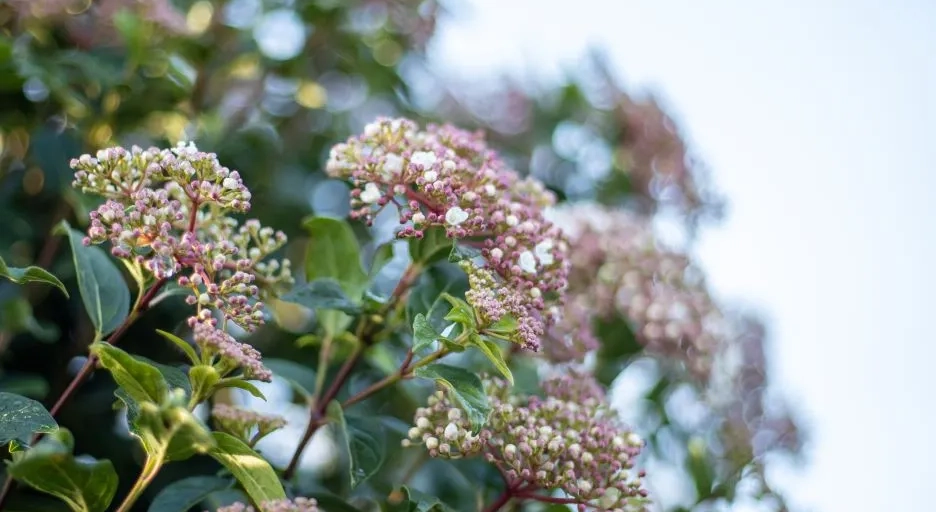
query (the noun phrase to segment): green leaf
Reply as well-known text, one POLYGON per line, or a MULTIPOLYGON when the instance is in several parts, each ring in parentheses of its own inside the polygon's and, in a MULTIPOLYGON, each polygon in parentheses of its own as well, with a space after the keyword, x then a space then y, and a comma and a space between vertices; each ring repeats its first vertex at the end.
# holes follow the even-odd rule
MULTIPOLYGON (((357 238, 349 225, 342 220, 326 217, 314 217, 304 221, 303 226, 311 236, 306 255, 305 268, 307 281, 312 282, 318 279, 329 278, 336 280, 349 298, 354 304, 359 304, 368 283, 368 277, 361 265, 360 250, 357 238)), ((346 314, 336 311, 325 311, 318 315, 320 324, 329 335, 334 336, 340 333, 349 325, 351 320, 346 314)))
POLYGON ((45 283, 56 287, 61 290, 67 298, 69 295, 64 285, 59 279, 49 272, 39 267, 31 266, 24 268, 20 268, 8 267, 2 257, 0 257, 0 277, 5 277, 18 284, 22 284, 32 282, 45 283))
POLYGON ((505 361, 501 347, 493 340, 475 334, 470 336, 471 343, 479 349, 495 367, 507 380, 513 387, 514 381, 512 373, 506 361, 505 361))
POLYGON ((216 369, 210 365, 200 364, 189 368, 189 377, 193 391, 193 395, 199 403, 209 398, 215 390, 218 383, 221 379, 220 375, 216 369))
POLYGON ((506 339, 512 334, 516 332, 518 328, 518 322, 513 316, 505 314, 496 322, 484 328, 484 332, 492 334, 502 339, 506 339))
POLYGON ((217 389, 228 388, 235 388, 244 390, 248 392, 254 397, 262 399, 266 401, 265 395, 252 383, 239 378, 227 378, 222 380, 218 384, 217 389))
POLYGON ((452 250, 455 244, 453 239, 447 237, 445 228, 434 226, 425 230, 423 238, 409 238, 409 251, 412 261, 424 266, 428 266, 438 261, 445 259, 446 255, 452 250))
POLYGON ((165 331, 157 329, 156 332, 177 346, 186 355, 193 365, 197 365, 199 362, 198 356, 193 346, 175 335, 165 331))
POLYGON ((348 503, 338 496, 329 492, 323 492, 314 492, 308 493, 308 497, 315 499, 319 509, 328 512, 361 512, 361 510, 348 503))
POLYGON ((384 435, 380 423, 351 417, 345 418, 340 405, 336 400, 327 405, 326 415, 334 423, 339 439, 338 443, 345 448, 350 462, 350 476, 352 488, 358 486, 376 473, 384 463, 385 453, 384 435))
POLYGON ((413 325, 413 351, 417 352, 423 348, 430 346, 437 340, 444 337, 432 327, 424 315, 420 313, 416 315, 413 325))
POLYGON ((452 305, 452 308, 444 318, 447 320, 457 322, 465 326, 474 329, 477 324, 473 308, 466 302, 462 299, 453 296, 447 293, 443 293, 442 297, 452 305))
POLYGON ((361 309, 356 303, 350 300, 338 282, 331 278, 321 278, 314 281, 300 285, 281 297, 281 300, 301 305, 314 310, 335 310, 350 314, 359 314, 361 309))
POLYGON ((57 327, 53 324, 41 324, 33 315, 33 307, 25 297, 15 297, 0 303, 0 329, 10 334, 15 334, 23 332, 27 332, 41 342, 53 342, 59 339, 60 333, 57 327))
POLYGON ((265 366, 273 372, 275 376, 283 379, 290 383, 290 384, 296 392, 302 395, 308 400, 312 395, 311 390, 315 388, 316 380, 316 372, 312 369, 301 364, 290 360, 274 358, 265 358, 263 361, 265 366))
POLYGON ((55 431, 58 427, 53 417, 39 402, 16 394, 0 392, 0 448, 12 440, 24 445, 29 444, 31 438, 34 433, 49 433, 55 431))
POLYGON ((486 422, 491 410, 491 407, 481 381, 477 375, 459 367, 436 363, 416 369, 415 375, 422 378, 433 379, 438 384, 444 387, 467 414, 473 430, 476 434, 486 422))
POLYGON ((393 247, 393 241, 382 244, 378 247, 374 253, 370 267, 369 276, 372 279, 380 272, 387 263, 392 260, 394 254, 393 247))
POLYGON ((116 383, 127 392, 128 396, 138 402, 150 402, 158 404, 163 401, 168 390, 167 382, 158 368, 135 358, 126 352, 105 342, 97 342, 91 346, 91 350, 99 359, 101 363, 112 375, 116 383))
POLYGON ((8 473, 15 479, 40 491, 61 498, 73 511, 88 512, 102 512, 107 509, 117 489, 118 477, 111 462, 106 460, 98 461, 76 460, 72 454, 73 438, 67 430, 60 429, 41 440, 35 447, 23 452, 17 452, 12 463, 8 467, 8 473))
POLYGON ((477 248, 461 244, 454 243, 448 256, 448 262, 457 263, 464 260, 471 260, 481 255, 481 251, 477 248))
POLYGON ((130 307, 130 292, 119 269, 100 247, 82 245, 83 234, 70 228, 66 221, 62 221, 57 231, 68 235, 72 249, 79 288, 85 308, 97 332, 103 336, 109 334, 122 324, 128 315, 130 307))
POLYGON ((283 499, 287 496, 276 473, 269 463, 248 446, 237 438, 222 432, 211 432, 217 444, 209 453, 214 458, 228 469, 234 476, 245 490, 253 502, 260 503, 266 501, 283 499))
POLYGON ((225 489, 231 486, 231 480, 215 476, 201 475, 180 479, 166 486, 159 492, 150 504, 149 512, 185 512, 201 503, 207 496, 213 492, 225 489))
POLYGON ((406 486, 400 486, 391 496, 394 498, 396 510, 411 512, 455 512, 452 508, 438 498, 414 489, 410 489, 406 486))
POLYGON ((207 427, 185 407, 173 406, 162 412, 162 422, 169 425, 168 431, 163 435, 161 441, 166 444, 166 461, 179 461, 187 459, 196 454, 206 453, 215 447, 215 441, 207 427))

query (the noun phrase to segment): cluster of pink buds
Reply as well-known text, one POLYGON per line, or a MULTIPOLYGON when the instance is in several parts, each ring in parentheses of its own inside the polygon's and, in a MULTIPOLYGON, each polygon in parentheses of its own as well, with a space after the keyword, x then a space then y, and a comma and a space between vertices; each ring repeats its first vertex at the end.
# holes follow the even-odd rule
MULTIPOLYGON (((571 268, 567 303, 578 309, 568 312, 573 315, 583 310, 591 312, 594 319, 620 315, 629 320, 638 338, 650 352, 666 356, 682 362, 691 373, 705 381, 709 376, 715 356, 719 353, 727 336, 726 322, 720 309, 711 297, 700 271, 693 266, 686 255, 669 248, 657 238, 648 220, 621 210, 614 210, 588 204, 556 208, 550 212, 550 217, 563 227, 576 249, 569 257, 571 268)), ((553 333, 566 336, 568 331, 553 333)))
POLYGON ((642 487, 643 472, 633 471, 634 460, 645 443, 640 437, 623 426, 615 412, 609 408, 601 387, 590 375, 574 372, 543 382, 544 397, 515 395, 504 380, 488 377, 484 382, 493 410, 487 423, 477 435, 472 434, 469 422, 461 410, 440 391, 431 396, 427 407, 417 409, 414 426, 403 443, 405 447, 417 443, 424 444, 431 456, 450 458, 482 456, 501 471, 510 489, 516 489, 519 497, 536 499, 536 491, 561 490, 582 508, 605 510, 642 510, 647 501, 647 492, 642 487))
POLYGON ((181 144, 168 150, 115 147, 101 150, 94 156, 86 154, 70 162, 75 174, 74 186, 82 191, 106 197, 106 202, 90 214, 91 220, 85 244, 110 242, 112 254, 156 279, 164 280, 176 275, 179 286, 192 292, 185 299, 197 309, 189 321, 196 343, 212 357, 219 356, 223 366, 242 368, 244 376, 269 381, 269 373, 260 362, 260 354, 250 346, 236 341, 226 330, 226 321, 230 320, 249 332, 264 321, 262 297, 275 296, 290 288, 293 281, 289 262, 267 259, 286 243, 286 236, 251 219, 242 224, 228 214, 249 211, 251 196, 239 174, 221 165, 215 154, 199 151, 192 143, 181 144), (219 313, 224 323, 219 326, 214 313, 219 313))
POLYGON ((219 430, 226 432, 240 439, 247 441, 252 445, 267 435, 285 426, 286 422, 283 417, 274 415, 264 415, 248 409, 222 404, 216 404, 212 409, 211 414, 219 430))
MULTIPOLYGON (((292 500, 287 499, 267 501, 260 504, 260 512, 318 512, 317 501, 311 498, 298 497, 292 500)), ((240 502, 236 502, 227 506, 218 508, 216 512, 256 512, 254 507, 240 502)))
POLYGON ((556 320, 559 310, 550 306, 561 303, 561 293, 567 285, 568 263, 568 246, 561 231, 544 217, 543 210, 555 202, 554 195, 532 178, 522 179, 489 149, 480 133, 471 133, 449 126, 430 126, 424 131, 411 121, 403 119, 380 119, 366 127, 363 134, 334 146, 326 169, 331 176, 349 180, 353 187, 351 194, 352 216, 369 222, 386 206, 393 204, 399 212, 401 227, 399 237, 421 237, 428 228, 444 229, 448 237, 480 249, 485 263, 465 265, 471 281, 471 293, 466 297, 486 322, 495 322, 509 314, 517 320, 520 327, 512 339, 530 350, 539 350, 541 337, 556 320))

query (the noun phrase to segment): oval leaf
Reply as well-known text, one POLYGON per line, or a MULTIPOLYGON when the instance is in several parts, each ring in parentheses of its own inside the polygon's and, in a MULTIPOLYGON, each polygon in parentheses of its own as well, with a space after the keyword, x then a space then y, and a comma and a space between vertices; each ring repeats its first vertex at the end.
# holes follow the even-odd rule
POLYGON ((155 366, 137 359, 126 352, 105 342, 98 342, 92 345, 91 350, 99 359, 102 366, 109 371, 117 384, 133 399, 139 402, 161 403, 168 391, 168 385, 160 370, 155 366))
POLYGON ((413 323, 413 351, 417 352, 422 349, 429 346, 442 337, 432 326, 423 314, 419 312, 416 316, 413 323))
POLYGON ((69 295, 64 285, 59 279, 49 272, 39 267, 33 266, 21 268, 8 267, 2 257, 0 257, 0 277, 5 277, 18 284, 33 282, 48 284, 57 287, 67 298, 69 295))
POLYGON ((452 251, 455 245, 453 239, 447 238, 445 228, 438 226, 434 226, 425 230, 422 238, 409 238, 409 251, 411 259, 415 262, 424 266, 428 266, 438 261, 445 259, 448 254, 452 251))
POLYGON ((180 479, 164 487, 151 503, 148 512, 185 512, 197 505, 210 494, 230 487, 232 481, 221 477, 201 475, 180 479))
MULTIPOLYGON (((343 220, 327 217, 314 217, 303 222, 303 226, 311 236, 306 255, 305 266, 307 281, 312 282, 318 279, 330 278, 338 282, 348 298, 355 304, 359 304, 368 284, 368 277, 361 264, 359 243, 351 227, 343 220)), ((334 336, 342 332, 352 322, 346 313, 338 311, 325 311, 318 314, 318 321, 329 335, 334 336)))
POLYGON ((507 379, 512 387, 514 383, 514 379, 511 371, 503 356, 502 348, 493 340, 485 338, 474 333, 470 338, 472 344, 478 348, 503 376, 507 379))
POLYGON ((11 441, 15 441, 21 444, 28 444, 33 433, 49 433, 58 429, 57 424, 49 412, 37 401, 15 394, 0 391, 0 448, 11 441))
POLYGON ((360 307, 347 296, 339 283, 334 278, 320 278, 308 283, 303 284, 296 287, 288 293, 281 297, 283 301, 295 303, 314 310, 324 309, 335 310, 351 314, 356 314, 360 312, 360 307))
POLYGON ((208 452, 214 458, 223 465, 231 472, 255 503, 261 503, 265 501, 283 499, 287 496, 276 473, 269 463, 247 445, 238 439, 228 434, 221 432, 211 432, 217 445, 208 452))
POLYGON ((9 474, 15 479, 40 491, 57 497, 65 502, 72 510, 82 512, 102 512, 107 509, 117 489, 118 477, 111 462, 106 460, 96 461, 76 460, 72 454, 73 438, 68 431, 61 429, 46 437, 29 450, 20 453, 8 467, 9 474))
POLYGON ((199 359, 194 347, 192 345, 171 333, 158 329, 155 331, 166 339, 170 341, 185 353, 194 366, 199 363, 199 359))
POLYGON ((336 400, 327 405, 327 415, 332 421, 339 439, 338 443, 345 449, 350 462, 349 469, 352 489, 362 483, 375 474, 382 466, 385 456, 385 447, 383 431, 381 425, 377 422, 350 417, 346 419, 340 405, 336 400))
POLYGON ((130 294, 122 274, 105 252, 98 246, 85 246, 82 241, 83 233, 70 228, 67 222, 63 221, 59 226, 58 231, 67 235, 70 240, 79 288, 85 308, 97 332, 103 336, 109 334, 122 324, 128 315, 130 307, 130 294))
POLYGON ((462 408, 467 414, 474 433, 477 433, 487 420, 491 407, 481 381, 477 375, 461 368, 439 363, 417 368, 414 374, 419 377, 435 380, 438 384, 446 388, 450 395, 462 408))

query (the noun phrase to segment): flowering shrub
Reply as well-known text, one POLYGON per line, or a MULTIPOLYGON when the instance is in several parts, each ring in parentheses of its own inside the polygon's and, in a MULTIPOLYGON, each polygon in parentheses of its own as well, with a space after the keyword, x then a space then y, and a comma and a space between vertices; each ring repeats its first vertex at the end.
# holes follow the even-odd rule
POLYGON ((279 2, 14 0, 0 6, 0 63, 4 71, 0 133, 0 413, 0 510, 298 511, 695 510, 725 509, 744 497, 781 511, 787 507, 766 476, 768 459, 800 450, 801 436, 789 411, 767 391, 766 329, 755 318, 716 301, 686 249, 665 244, 652 228, 656 211, 678 212, 689 235, 719 205, 671 119, 654 100, 636 100, 599 70, 541 92, 515 84, 474 96, 420 66, 440 8, 433 0, 279 2))

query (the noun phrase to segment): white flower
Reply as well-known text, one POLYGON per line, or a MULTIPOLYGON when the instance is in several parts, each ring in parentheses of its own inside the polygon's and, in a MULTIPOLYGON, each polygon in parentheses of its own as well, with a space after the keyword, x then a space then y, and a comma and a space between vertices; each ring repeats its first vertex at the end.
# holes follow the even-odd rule
POLYGON ((638 447, 643 445, 643 439, 637 434, 632 432, 627 435, 627 443, 632 446, 638 447))
POLYGON ((416 426, 421 429, 426 430, 424 429, 429 429, 431 426, 431 422, 425 417, 419 417, 416 422, 416 426))
POLYGON ((413 223, 419 225, 419 224, 423 224, 426 220, 426 218, 424 214, 420 212, 418 212, 413 215, 412 219, 413 223))
POLYGON ((238 185, 237 180, 229 177, 224 179, 222 183, 223 188, 230 190, 236 189, 238 185))
POLYGON ((506 223, 507 225, 512 227, 517 225, 519 221, 517 217, 515 215, 511 214, 506 216, 506 223))
POLYGON ((384 162, 383 169, 385 172, 385 174, 394 175, 398 175, 402 172, 403 166, 403 159, 398 155, 394 153, 389 153, 384 158, 384 162))
POLYGON ((552 239, 544 239, 544 240, 535 245, 534 251, 537 258, 542 265, 549 265, 554 262, 554 258, 551 252, 554 246, 554 243, 552 239))
POLYGON ((490 254, 492 259, 496 261, 499 261, 503 256, 503 251, 499 248, 494 247, 496 248, 491 249, 490 254))
POLYGON ((536 265, 536 260, 532 252, 528 250, 521 252, 518 260, 518 264, 522 270, 528 273, 535 273, 537 264, 536 265))
POLYGON ((424 179, 425 179, 427 183, 432 183, 436 181, 438 177, 438 173, 437 172, 433 170, 429 170, 424 173, 424 179))
POLYGON ((364 135, 367 137, 372 137, 376 135, 380 132, 380 123, 376 122, 373 122, 366 125, 364 129, 364 135))
POLYGON ((492 184, 489 183, 484 185, 484 189, 485 193, 489 196, 493 196, 496 192, 496 187, 492 184))
POLYGON ((437 449, 439 445, 439 441, 437 438, 433 437, 428 437, 425 442, 427 449, 432 450, 437 449))
POLYGON ((456 166, 455 162, 451 160, 445 160, 443 163, 443 169, 444 169, 448 171, 455 170, 456 166))
POLYGON ((375 183, 370 182, 365 185, 363 192, 361 192, 360 197, 361 200, 366 203, 373 203, 379 200, 383 194, 375 183))
POLYGON ((448 440, 453 440, 457 439, 458 435, 458 427, 453 423, 449 423, 444 430, 443 436, 448 440))
POLYGON ((469 216, 468 212, 457 206, 451 208, 446 212, 445 217, 446 222, 450 225, 456 226, 461 224, 467 220, 469 216))
POLYGON ((421 165, 424 169, 428 169, 434 165, 437 159, 436 155, 431 152, 415 152, 412 156, 410 160, 412 164, 416 164, 421 165))
POLYGON ((535 299, 540 298, 542 295, 540 288, 534 287, 530 289, 530 295, 535 299))
POLYGON ((580 491, 587 494, 592 490, 592 483, 584 479, 579 479, 577 482, 577 486, 580 491))

